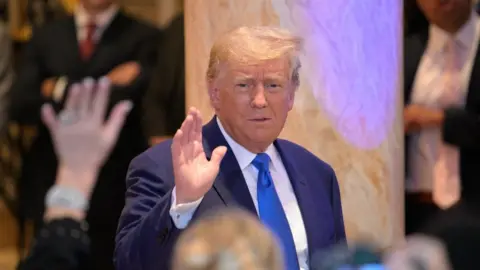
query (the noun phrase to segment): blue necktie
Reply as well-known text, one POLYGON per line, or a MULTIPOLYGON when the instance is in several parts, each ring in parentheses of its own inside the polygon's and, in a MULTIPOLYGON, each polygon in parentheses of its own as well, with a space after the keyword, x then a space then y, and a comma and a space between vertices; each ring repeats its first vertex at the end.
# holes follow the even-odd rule
POLYGON ((285 258, 286 270, 299 270, 299 265, 294 242, 290 227, 283 208, 275 189, 269 169, 269 163, 270 159, 268 155, 264 153, 259 153, 251 163, 258 169, 257 195, 259 214, 261 221, 277 236, 281 243, 283 248, 283 254, 285 258))

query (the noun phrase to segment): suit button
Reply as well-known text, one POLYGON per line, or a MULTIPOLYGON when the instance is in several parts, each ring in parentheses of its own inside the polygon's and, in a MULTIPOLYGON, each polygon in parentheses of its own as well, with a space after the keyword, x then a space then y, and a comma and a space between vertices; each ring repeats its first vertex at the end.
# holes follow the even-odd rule
POLYGON ((157 239, 158 241, 163 242, 168 234, 168 228, 165 228, 158 234, 157 239))

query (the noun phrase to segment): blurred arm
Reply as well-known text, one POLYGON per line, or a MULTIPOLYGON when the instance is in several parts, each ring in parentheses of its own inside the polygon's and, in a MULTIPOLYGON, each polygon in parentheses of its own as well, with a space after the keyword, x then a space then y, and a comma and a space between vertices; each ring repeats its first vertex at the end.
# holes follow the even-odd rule
POLYGON ((454 145, 461 148, 480 149, 480 116, 477 114, 469 112, 463 109, 455 108, 451 108, 444 111, 444 118, 442 128, 443 140, 447 143, 454 145))

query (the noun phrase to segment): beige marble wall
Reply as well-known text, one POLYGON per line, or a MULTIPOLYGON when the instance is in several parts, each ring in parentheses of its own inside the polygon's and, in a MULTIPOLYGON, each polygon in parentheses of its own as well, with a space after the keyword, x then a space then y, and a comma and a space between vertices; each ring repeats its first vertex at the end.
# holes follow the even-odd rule
POLYGON ((285 27, 305 37, 305 47, 302 63, 301 86, 296 97, 294 110, 290 114, 287 124, 281 136, 302 145, 333 166, 340 183, 347 233, 350 240, 361 238, 371 238, 384 248, 403 238, 403 162, 400 77, 401 14, 402 2, 393 0, 185 0, 186 27, 187 105, 199 108, 207 120, 212 114, 204 80, 209 50, 215 39, 224 32, 241 25, 272 25, 285 27))

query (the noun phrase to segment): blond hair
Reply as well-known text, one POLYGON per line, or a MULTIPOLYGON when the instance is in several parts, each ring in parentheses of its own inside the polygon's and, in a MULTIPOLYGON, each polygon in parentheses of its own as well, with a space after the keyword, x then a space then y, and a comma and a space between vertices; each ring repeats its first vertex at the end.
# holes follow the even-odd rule
POLYGON ((173 259, 173 270, 273 270, 283 270, 282 258, 276 241, 270 231, 263 227, 259 220, 246 212, 239 210, 230 210, 228 211, 221 211, 211 216, 204 218, 185 231, 180 237, 175 249, 173 259))
POLYGON ((295 86, 299 86, 299 73, 300 65, 299 54, 302 48, 303 40, 302 38, 293 34, 289 31, 284 29, 274 27, 260 26, 252 27, 244 26, 235 29, 221 36, 214 44, 211 49, 207 72, 207 80, 213 80, 218 76, 220 63, 232 62, 242 64, 256 64, 263 61, 286 58, 290 68, 290 77, 295 86))

